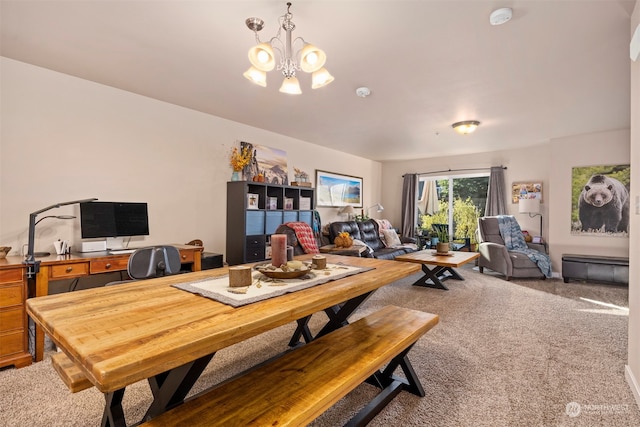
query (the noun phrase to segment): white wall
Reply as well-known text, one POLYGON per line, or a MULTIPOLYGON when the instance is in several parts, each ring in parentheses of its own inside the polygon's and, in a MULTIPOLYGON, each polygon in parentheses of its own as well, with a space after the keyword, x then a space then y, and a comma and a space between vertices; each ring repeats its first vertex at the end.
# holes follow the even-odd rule
MULTIPOLYGON (((230 149, 242 140, 285 150, 288 157, 289 179, 293 178, 293 166, 306 171, 314 181, 315 168, 364 177, 364 200, 379 200, 381 167, 379 163, 138 95, 2 57, 0 64, 1 79, 0 200, 0 245, 13 247, 10 255, 18 255, 27 238, 29 213, 56 203, 94 197, 107 201, 143 201, 149 203, 150 235, 131 244, 183 243, 198 238, 203 240, 207 251, 224 253, 226 237, 226 184, 232 172, 228 162, 230 149)), ((52 242, 57 238, 79 241, 79 220, 48 219, 37 225, 35 250, 54 252, 52 242)), ((80 215, 76 204, 49 211, 50 215, 80 215)), ((337 208, 320 209, 323 222, 336 219, 337 208)))
MULTIPOLYGON (((632 211, 630 217, 631 238, 629 254, 630 258, 629 311, 629 322, 628 335, 629 339, 628 354, 627 379, 634 394, 637 402, 640 407, 640 266, 637 262, 640 258, 640 213, 637 206, 640 195, 640 59, 635 62, 630 61, 631 74, 631 183, 632 211)), ((631 20, 631 36, 640 22, 640 1, 636 1, 635 7, 631 20)))

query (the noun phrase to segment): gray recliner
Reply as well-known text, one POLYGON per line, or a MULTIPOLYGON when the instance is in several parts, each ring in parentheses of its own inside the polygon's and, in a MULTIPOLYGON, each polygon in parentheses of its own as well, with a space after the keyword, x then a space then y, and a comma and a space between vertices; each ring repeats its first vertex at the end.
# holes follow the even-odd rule
MULTIPOLYGON (((538 267, 525 253, 514 251, 508 251, 499 230, 498 219, 495 215, 494 216, 482 217, 478 219, 478 237, 480 257, 478 261, 479 270, 482 274, 485 267, 502 274, 506 276, 506 280, 510 280, 512 277, 521 278, 542 277, 544 280, 544 275, 538 267)), ((541 244, 527 243, 530 248, 546 254, 546 246, 541 244)))

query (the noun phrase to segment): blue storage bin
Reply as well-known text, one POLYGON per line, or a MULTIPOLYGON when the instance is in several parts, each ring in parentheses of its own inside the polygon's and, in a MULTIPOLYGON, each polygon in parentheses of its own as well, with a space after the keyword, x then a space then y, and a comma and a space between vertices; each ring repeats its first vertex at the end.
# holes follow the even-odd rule
POLYGON ((306 212, 300 211, 298 217, 299 218, 298 221, 308 223, 311 227, 312 223, 312 212, 306 212))
POLYGON ((246 211, 246 235, 250 235, 265 234, 265 211, 246 211))
POLYGON ((283 217, 282 212, 266 212, 266 234, 275 234, 276 230, 283 222, 283 217))
POLYGON ((285 211, 283 214, 283 223, 290 222, 297 222, 298 220, 298 212, 296 211, 285 211))

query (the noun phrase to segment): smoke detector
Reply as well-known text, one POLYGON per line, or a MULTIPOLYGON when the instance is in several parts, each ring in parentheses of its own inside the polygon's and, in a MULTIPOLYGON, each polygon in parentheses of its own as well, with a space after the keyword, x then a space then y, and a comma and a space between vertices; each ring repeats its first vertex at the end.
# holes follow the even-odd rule
POLYGON ((512 18, 512 8, 500 8, 493 11, 490 15, 490 24, 495 26, 504 24, 512 18))
POLYGON ((361 87, 356 89, 356 95, 360 97, 365 98, 371 94, 371 92, 369 88, 365 87, 361 87))

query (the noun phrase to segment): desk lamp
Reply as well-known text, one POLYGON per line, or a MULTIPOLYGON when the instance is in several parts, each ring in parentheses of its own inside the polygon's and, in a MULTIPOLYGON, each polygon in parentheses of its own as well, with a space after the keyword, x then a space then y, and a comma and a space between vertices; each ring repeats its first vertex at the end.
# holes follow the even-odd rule
MULTIPOLYGON (((49 215, 41 218, 37 221, 35 222, 34 227, 43 220, 48 218, 65 219, 75 219, 76 217, 77 216, 69 215, 61 215, 57 216, 53 215, 49 215)), ((51 252, 34 252, 34 257, 42 257, 49 256, 51 252)))
POLYGON ((378 203, 374 205, 369 207, 367 210, 367 213, 369 213, 372 208, 376 208, 376 212, 381 212, 385 209, 384 208, 380 203, 378 203))
MULTIPOLYGON (((83 203, 98 200, 97 198, 92 198, 88 199, 85 199, 67 202, 58 203, 31 213, 29 217, 29 226, 28 249, 26 259, 22 262, 27 265, 27 278, 33 278, 35 274, 39 272, 40 261, 35 260, 34 248, 35 226, 40 220, 36 221, 37 215, 52 209, 67 205, 83 203)), ((67 216, 60 216, 66 219, 67 216)), ((41 218, 41 220, 46 218, 49 216, 41 218)))

